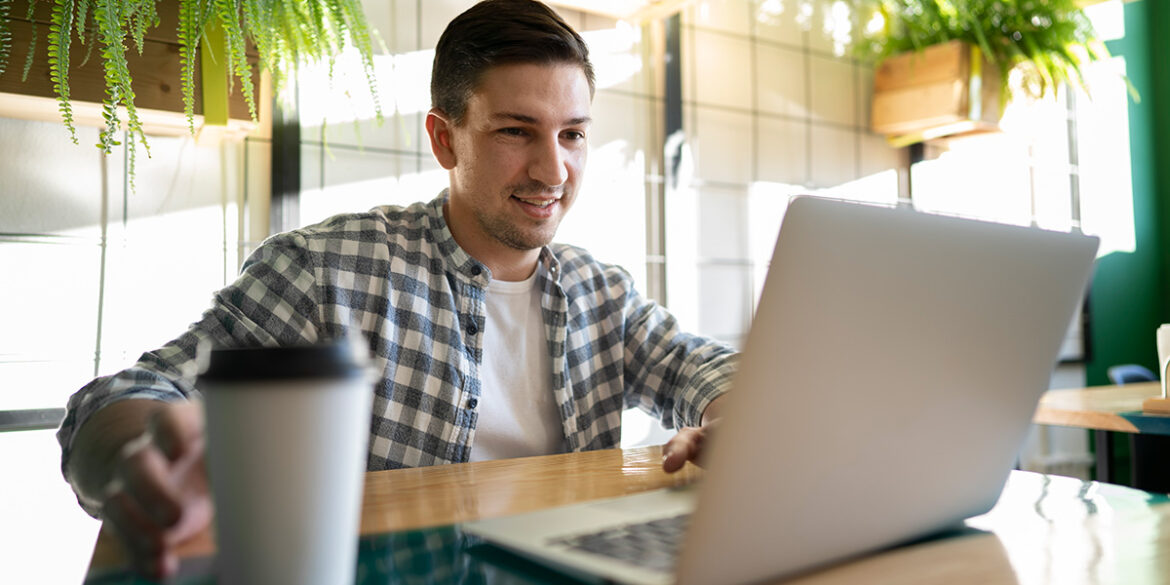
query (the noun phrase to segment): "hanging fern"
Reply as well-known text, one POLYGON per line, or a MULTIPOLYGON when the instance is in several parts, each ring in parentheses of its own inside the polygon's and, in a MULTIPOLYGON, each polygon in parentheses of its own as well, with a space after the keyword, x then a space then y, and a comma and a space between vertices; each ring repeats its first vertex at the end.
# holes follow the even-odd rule
POLYGON ((180 85, 184 108, 187 118, 189 130, 193 135, 195 131, 193 118, 194 104, 194 66, 198 41, 201 28, 202 12, 198 3, 182 1, 179 6, 179 19, 177 36, 180 46, 180 85))
POLYGON ((31 38, 29 42, 27 54, 22 73, 21 82, 27 81, 28 74, 34 61, 35 52, 38 38, 39 28, 36 22, 33 20, 36 0, 29 0, 29 3, 26 16, 27 20, 32 21, 32 29, 31 38))
MULTIPOLYGON (((249 41, 256 46, 261 66, 271 73, 275 89, 280 89, 288 73, 295 72, 301 62, 331 61, 352 43, 358 50, 379 122, 383 119, 374 77, 370 30, 357 0, 179 0, 177 34, 180 47, 180 91, 189 129, 193 134, 197 50, 212 19, 223 29, 225 42, 222 55, 207 54, 205 58, 224 58, 228 66, 230 87, 234 90, 236 77, 252 118, 256 120, 255 90, 246 48, 249 41)), ((150 152, 137 109, 126 53, 128 37, 142 55, 148 32, 160 24, 156 2, 177 0, 54 0, 48 41, 50 76, 62 118, 73 140, 77 142, 69 82, 73 34, 86 46, 85 63, 97 44, 106 87, 101 112, 104 124, 97 146, 107 154, 122 143, 116 140, 124 128, 120 112, 124 110, 128 173, 133 188, 136 139, 150 152)), ((14 0, 0 0, 0 75, 7 70, 11 53, 10 11, 14 0)), ((37 1, 29 0, 27 17, 33 26, 22 78, 27 78, 36 48, 38 29, 32 16, 37 1)))
POLYGON ((10 56, 12 35, 11 34, 9 17, 11 6, 11 0, 0 0, 0 76, 5 73, 10 56))
POLYGON ((103 118, 106 124, 106 131, 100 143, 104 152, 109 153, 114 145, 113 136, 119 129, 120 123, 117 109, 120 105, 125 108, 127 117, 127 128, 131 138, 135 135, 139 136, 145 145, 146 141, 134 102, 135 94, 131 85, 132 80, 125 54, 126 48, 124 42, 127 31, 125 27, 128 5, 118 0, 96 0, 94 17, 98 25, 100 39, 103 46, 102 53, 106 85, 106 98, 103 109, 103 118))
MULTIPOLYGON (((77 0, 76 4, 77 10, 77 17, 75 23, 75 29, 79 40, 82 44, 86 44, 86 39, 85 35, 89 26, 88 21, 90 14, 91 4, 91 0, 77 0)), ((92 48, 92 43, 88 45, 92 48)), ((88 51, 87 58, 88 60, 88 51)))
MULTIPOLYGON (((180 55, 182 71, 181 90, 189 127, 194 128, 194 67, 196 48, 204 35, 205 28, 213 17, 222 26, 226 42, 225 51, 233 89, 237 78, 252 118, 256 120, 255 89, 251 77, 252 65, 247 61, 246 46, 249 41, 255 45, 260 58, 260 65, 272 75, 274 87, 279 90, 290 72, 295 72, 300 63, 326 60, 342 52, 349 42, 358 48, 371 92, 376 88, 373 72, 369 28, 357 0, 180 0, 179 35, 180 55)), ((382 116, 380 102, 375 95, 376 114, 380 122, 382 116)))
POLYGON ((136 0, 126 4, 126 20, 129 33, 134 40, 139 56, 143 53, 146 30, 159 26, 159 21, 154 0, 136 0))
MULTIPOLYGON (((86 42, 85 38, 79 34, 79 39, 86 47, 86 52, 81 62, 77 67, 81 68, 85 67, 92 55, 93 49, 97 43, 93 42, 86 42)), ((91 34, 96 34, 96 26, 90 28, 91 34)))
POLYGON ((9 17, 11 6, 11 0, 0 0, 0 76, 5 73, 10 56, 12 35, 11 34, 9 17))
POLYGON ((249 108, 249 112, 253 121, 257 121, 257 114, 254 97, 254 88, 251 76, 251 68, 245 51, 246 45, 243 31, 238 25, 242 15, 239 0, 216 0, 216 7, 227 45, 227 54, 224 58, 228 59, 230 71, 240 79, 243 93, 249 108))
POLYGON ((50 75, 54 90, 58 97, 58 107, 65 125, 74 144, 78 143, 76 132, 73 122, 72 107, 67 79, 69 70, 70 55, 69 51, 73 24, 73 17, 74 7, 73 0, 57 0, 52 11, 50 34, 48 35, 50 75))

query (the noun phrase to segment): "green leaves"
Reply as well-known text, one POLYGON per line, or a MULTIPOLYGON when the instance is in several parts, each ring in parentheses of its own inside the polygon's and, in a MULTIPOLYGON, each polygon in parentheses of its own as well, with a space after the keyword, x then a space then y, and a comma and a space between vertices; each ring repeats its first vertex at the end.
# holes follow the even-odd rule
MULTIPOLYGON (((99 44, 106 90, 101 116, 105 124, 98 146, 106 153, 119 143, 114 139, 121 127, 120 115, 127 117, 126 129, 149 149, 135 105, 131 74, 126 58, 128 37, 141 55, 148 31, 160 24, 156 1, 179 2, 180 88, 190 131, 194 133, 195 73, 197 48, 213 17, 223 28, 226 41, 221 58, 228 59, 230 75, 238 79, 253 120, 257 118, 252 64, 248 61, 247 46, 250 41, 258 51, 261 66, 271 72, 277 91, 289 72, 295 70, 300 63, 331 60, 352 43, 358 49, 380 121, 383 113, 376 92, 369 30, 358 0, 54 0, 49 40, 50 73, 63 121, 76 142, 69 84, 71 42, 73 33, 87 48, 87 53, 99 44)), ((9 20, 13 0, 0 0, 0 75, 7 69, 12 48, 9 20)), ((36 46, 38 29, 34 26, 24 73, 27 78, 36 46)), ((37 0, 29 0, 29 21, 37 0)))
POLYGON ((187 0, 182 0, 179 4, 179 19, 177 35, 180 46, 180 85, 189 131, 194 135, 194 77, 196 52, 208 12, 204 11, 201 3, 187 0))
MULTIPOLYGON (((72 34, 87 46, 85 61, 98 44, 106 89, 101 111, 104 127, 100 132, 97 147, 108 154, 121 143, 116 139, 123 129, 122 114, 126 117, 128 175, 133 189, 137 138, 150 155, 149 145, 135 105, 135 94, 126 54, 128 36, 142 55, 147 33, 160 23, 156 1, 179 1, 180 87, 189 130, 194 135, 195 78, 197 49, 212 18, 223 28, 226 46, 218 53, 203 58, 228 59, 230 74, 238 79, 253 121, 257 119, 252 68, 246 48, 250 40, 257 48, 261 65, 270 71, 277 91, 289 70, 293 72, 301 62, 331 60, 351 43, 357 45, 375 105, 378 121, 383 120, 373 72, 369 30, 358 0, 54 0, 48 44, 50 75, 61 117, 73 141, 77 141, 69 81, 72 34)), ((7 71, 12 43, 9 16, 13 0, 0 0, 0 75, 7 71)), ((34 23, 23 74, 26 79, 33 61, 38 30, 34 23)), ((31 22, 36 0, 29 0, 28 18, 31 22)))
POLYGON ((72 106, 69 96, 68 76, 70 59, 69 47, 70 47, 74 5, 72 0, 57 0, 52 11, 52 20, 48 39, 49 45, 49 53, 50 75, 54 90, 58 97, 58 106, 63 120, 75 145, 78 143, 73 123, 72 106))
POLYGON ((183 87, 184 103, 189 125, 193 126, 193 78, 194 49, 202 37, 209 18, 216 18, 224 31, 227 45, 224 49, 234 78, 238 78, 252 117, 256 118, 253 83, 250 74, 252 68, 247 59, 246 47, 249 40, 256 46, 261 66, 271 73, 275 89, 279 91, 289 72, 295 71, 301 63, 327 61, 339 54, 351 43, 358 49, 380 120, 382 113, 377 97, 373 71, 369 29, 357 0, 180 0, 179 40, 182 47, 183 87))
POLYGON ((9 16, 11 8, 11 0, 0 0, 0 76, 5 73, 10 56, 12 35, 11 33, 9 16))
POLYGON ((93 16, 98 26, 98 33, 102 48, 101 54, 106 84, 106 98, 104 102, 103 115, 106 127, 101 139, 102 150, 108 154, 114 145, 113 137, 121 127, 117 109, 120 105, 125 109, 127 117, 127 128, 131 135, 138 135, 146 146, 146 141, 134 102, 135 94, 131 84, 132 80, 125 54, 126 48, 124 41, 127 34, 128 24, 138 17, 133 11, 140 9, 137 2, 124 2, 120 0, 95 0, 93 16))
POLYGON ((229 70, 240 79, 243 93, 249 108, 250 115, 253 120, 257 120, 251 69, 245 50, 246 45, 243 30, 239 25, 242 15, 239 0, 216 0, 215 8, 224 31, 224 36, 227 46, 227 57, 229 61, 229 70))
POLYGON ((1008 75, 1014 67, 1023 64, 1026 79, 1024 90, 1038 97, 1055 90, 1062 82, 1084 87, 1082 67, 1094 60, 1108 58, 1108 52, 1098 39, 1089 21, 1073 0, 855 0, 855 6, 861 13, 863 23, 876 12, 884 18, 885 26, 878 32, 868 32, 856 48, 861 57, 876 59, 957 39, 978 46, 989 60, 998 65, 1006 92, 1008 75))
MULTIPOLYGON (((27 81, 27 77, 33 63, 39 32, 39 28, 34 20, 32 24, 32 31, 25 62, 22 73, 22 82, 27 81)), ((26 18, 32 22, 35 9, 36 0, 29 0, 26 18)))

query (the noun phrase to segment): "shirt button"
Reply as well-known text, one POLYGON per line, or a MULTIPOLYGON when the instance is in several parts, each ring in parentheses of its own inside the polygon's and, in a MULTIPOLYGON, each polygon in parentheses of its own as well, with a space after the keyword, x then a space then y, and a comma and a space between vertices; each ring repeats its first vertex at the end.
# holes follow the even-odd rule
POLYGON ((478 400, 475 398, 470 398, 468 402, 468 408, 472 409, 476 408, 478 404, 478 400))
POLYGON ((476 335, 478 332, 478 328, 474 323, 470 323, 466 329, 468 334, 471 335, 476 335))
POLYGON ((480 266, 476 265, 473 265, 470 271, 473 276, 479 276, 482 272, 482 270, 480 266))

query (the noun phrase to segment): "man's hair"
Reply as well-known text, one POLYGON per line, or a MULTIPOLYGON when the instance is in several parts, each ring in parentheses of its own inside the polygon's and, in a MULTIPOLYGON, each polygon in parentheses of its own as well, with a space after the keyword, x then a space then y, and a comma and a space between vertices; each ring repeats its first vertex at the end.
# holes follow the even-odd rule
POLYGON ((462 124, 469 99, 479 84, 483 74, 492 67, 508 64, 573 64, 581 67, 589 83, 591 95, 594 89, 595 79, 585 42, 563 19, 542 3, 534 0, 484 0, 452 20, 438 41, 433 65, 431 85, 432 106, 446 114, 456 126, 462 124))

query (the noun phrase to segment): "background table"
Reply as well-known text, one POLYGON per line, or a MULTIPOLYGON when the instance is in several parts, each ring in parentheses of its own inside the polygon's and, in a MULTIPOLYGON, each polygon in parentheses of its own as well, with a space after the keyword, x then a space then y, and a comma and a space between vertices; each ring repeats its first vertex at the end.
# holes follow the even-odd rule
POLYGON ((1142 403, 1146 398, 1160 396, 1160 382, 1150 382, 1111 386, 1103 386, 1072 389, 1051 390, 1045 393, 1040 402, 1034 418, 1034 423, 1085 428, 1095 430, 1166 435, 1170 435, 1170 416, 1143 414, 1142 403))
MULTIPOLYGON (((892 584, 1135 585, 1170 583, 1170 501, 1165 497, 1119 486, 1024 472, 1013 472, 998 504, 990 513, 968 520, 966 527, 953 533, 839 564, 787 582, 797 585, 892 584)), ((625 450, 616 450, 367 473, 359 551, 359 583, 424 583, 473 582, 534 584, 566 582, 564 577, 477 542, 459 530, 458 522, 683 484, 700 479, 702 471, 690 465, 675 476, 660 471, 660 448, 625 450)), ((125 561, 119 545, 104 531, 97 542, 87 583, 105 585, 137 582, 121 568, 125 561)), ((187 574, 181 585, 215 583, 208 574, 215 545, 208 530, 181 549, 187 574)))
POLYGON ((1093 429, 1096 445, 1096 477, 1104 481, 1117 482, 1119 478, 1113 456, 1114 447, 1113 432, 1131 433, 1129 439, 1133 474, 1128 480, 1135 486, 1162 491, 1170 490, 1170 470, 1165 470, 1165 462, 1170 456, 1170 416, 1142 413, 1142 403, 1147 398, 1160 396, 1161 387, 1159 382, 1055 390, 1048 391, 1042 398, 1033 419, 1035 423, 1093 429))

